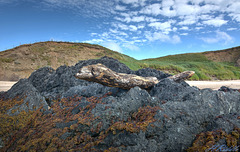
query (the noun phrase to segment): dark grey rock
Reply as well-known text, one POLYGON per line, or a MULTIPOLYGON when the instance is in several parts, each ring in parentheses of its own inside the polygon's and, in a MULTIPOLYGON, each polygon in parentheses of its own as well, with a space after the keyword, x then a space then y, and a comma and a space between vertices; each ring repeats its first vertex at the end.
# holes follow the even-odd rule
POLYGON ((8 99, 12 99, 16 98, 17 100, 22 99, 24 99, 23 103, 20 105, 16 105, 12 108, 7 111, 7 114, 11 115, 15 115, 19 114, 23 110, 27 112, 30 110, 31 111, 37 110, 38 108, 43 107, 43 109, 48 110, 48 105, 45 99, 31 83, 26 79, 22 79, 17 83, 8 91, 7 90, 6 97, 8 99), (16 112, 12 113, 12 110, 16 110, 16 112))
POLYGON ((229 134, 230 133, 236 128, 240 126, 240 118, 239 120, 240 113, 231 114, 233 113, 229 114, 221 115, 218 116, 209 123, 207 127, 208 127, 208 130, 216 130, 221 129, 225 131, 229 134))
POLYGON ((137 112, 137 111, 140 107, 148 105, 151 101, 151 97, 146 90, 142 90, 142 89, 138 87, 134 87, 120 97, 115 98, 111 97, 111 100, 112 102, 108 104, 97 104, 95 109, 92 110, 92 114, 93 112, 95 116, 102 116, 103 119, 110 119, 105 121, 105 122, 110 121, 111 118, 124 120, 126 121, 127 119, 132 113, 137 112), (110 107, 106 110, 105 111, 106 108, 104 107, 110 107), (109 114, 109 111, 111 111, 111 114, 109 114))
POLYGON ((77 120, 73 120, 75 121, 66 122, 62 122, 56 123, 56 126, 54 127, 64 129, 66 127, 70 127, 72 125, 77 123, 79 121, 77 120))
POLYGON ((81 111, 79 110, 82 109, 86 107, 86 106, 90 104, 88 101, 87 102, 85 98, 83 99, 82 99, 80 103, 72 110, 72 114, 77 114, 81 111))
POLYGON ((135 72, 135 74, 140 76, 147 77, 155 77, 159 80, 166 78, 170 76, 172 76, 172 75, 165 73, 161 71, 155 70, 157 69, 146 68, 144 69, 140 69, 135 72))
POLYGON ((100 59, 96 60, 92 59, 92 60, 81 61, 75 65, 74 69, 75 69, 77 73, 78 71, 78 70, 84 66, 91 65, 95 64, 100 63, 104 65, 112 70, 116 72, 121 73, 133 74, 135 72, 133 71, 126 66, 125 64, 121 63, 117 60, 110 57, 105 56, 100 59))
POLYGON ((236 91, 240 92, 240 89, 235 89, 229 88, 225 86, 222 86, 218 91, 231 92, 235 92, 236 91))
POLYGON ((167 79, 162 79, 159 83, 154 86, 150 92, 151 96, 159 98, 159 100, 171 101, 180 102, 192 99, 198 94, 199 94, 199 89, 189 86, 186 82, 182 81, 183 82, 178 83, 170 79, 165 78, 167 79))
POLYGON ((55 72, 55 70, 53 68, 49 67, 45 67, 38 69, 39 70, 33 72, 28 79, 32 84, 39 92, 44 92, 42 91, 46 90, 47 86, 50 76, 54 74, 55 72))
POLYGON ((107 145, 107 146, 120 147, 121 145, 130 146, 130 147, 132 146, 136 146, 141 140, 145 142, 146 144, 147 142, 147 141, 144 136, 145 134, 143 132, 137 133, 132 133, 125 131, 121 132, 119 132, 117 136, 116 136, 112 134, 107 137, 104 141, 107 145))
POLYGON ((100 63, 104 64, 106 66, 114 71, 118 72, 131 74, 135 72, 131 70, 127 67, 127 66, 121 63, 117 60, 112 58, 107 57, 103 57, 103 58, 95 60, 91 60, 81 61, 74 66, 69 67, 67 66, 63 66, 59 67, 56 71, 51 68, 48 67, 42 68, 32 73, 32 74, 29 78, 29 80, 45 98, 52 100, 62 96, 63 93, 65 98, 65 96, 71 96, 72 94, 71 92, 65 93, 71 88, 73 89, 71 91, 78 93, 82 93, 86 96, 90 96, 94 93, 98 91, 105 93, 107 90, 111 90, 113 92, 119 92, 119 89, 115 89, 103 87, 101 87, 97 84, 93 82, 90 82, 78 79, 77 79, 73 76, 84 66, 100 63), (85 86, 89 86, 89 90, 94 91, 92 94, 90 91, 85 92, 83 91, 79 91, 80 88, 85 86), (78 88, 72 88, 72 87, 81 86, 78 88), (93 90, 97 88, 97 91, 93 90))
POLYGON ((62 134, 60 138, 64 140, 67 139, 67 138, 72 136, 73 134, 71 132, 67 132, 63 134, 63 136, 62 134))
POLYGON ((0 148, 4 147, 4 143, 1 137, 0 139, 0 148))
MULTIPOLYGON (((183 82, 179 83, 174 82, 168 79, 165 79, 155 86, 151 92, 152 98, 148 93, 148 92, 137 87, 133 88, 126 93, 119 97, 107 97, 113 101, 106 104, 97 104, 96 108, 92 111, 95 116, 100 116, 101 120, 104 124, 102 130, 106 129, 111 125, 110 121, 119 119, 126 122, 129 117, 141 107, 148 105, 156 106, 160 106, 161 108, 155 116, 156 122, 153 123, 155 127, 148 126, 147 130, 141 138, 139 137, 138 133, 123 133, 117 132, 117 135, 109 135, 105 141, 105 147, 113 145, 125 151, 150 151, 149 146, 155 143, 152 147, 151 151, 186 151, 187 148, 190 147, 196 135, 202 132, 210 131, 214 128, 226 127, 226 124, 230 126, 228 130, 233 129, 233 126, 225 123, 221 124, 218 122, 212 122, 218 115, 227 115, 230 113, 237 113, 240 109, 240 93, 236 92, 230 92, 214 91, 210 89, 206 89, 200 90, 190 86, 183 82), (163 104, 162 102, 156 102, 159 100, 166 100, 167 102, 163 104), (138 143, 134 143, 133 138, 137 139, 138 143), (120 148, 121 144, 125 145, 125 148, 120 148), (159 88, 161 91, 157 92, 159 88)), ((240 127, 240 124, 236 123, 234 126, 240 127)), ((232 122, 236 121, 234 118, 232 122)))
MULTIPOLYGON (((25 99, 23 105, 15 105, 13 109, 32 110, 34 105, 38 109, 42 104, 47 108, 46 98, 50 104, 53 99, 77 96, 91 97, 92 96, 100 97, 109 92, 113 94, 102 99, 102 103, 96 105, 91 113, 98 118, 92 122, 90 126, 79 124, 76 130, 71 130, 71 133, 62 134, 62 139, 73 136, 75 132, 85 132, 93 137, 97 137, 99 132, 91 132, 90 127, 97 127, 100 121, 103 124, 100 131, 105 131, 115 122, 120 121, 127 122, 134 112, 137 112, 140 107, 149 106, 157 106, 161 108, 156 112, 154 126, 149 125, 146 131, 141 131, 137 133, 132 133, 125 130, 121 131, 117 130, 117 135, 110 132, 103 142, 94 148, 103 151, 111 146, 117 147, 123 151, 164 151, 176 152, 185 151, 191 145, 196 135, 202 132, 211 131, 215 129, 224 128, 228 133, 235 127, 240 128, 240 123, 238 119, 240 108, 240 92, 226 88, 220 89, 220 91, 214 91, 210 89, 205 89, 201 90, 197 88, 189 86, 186 82, 175 82, 167 78, 169 75, 159 71, 150 69, 142 69, 135 72, 131 70, 123 64, 112 58, 105 57, 95 60, 81 61, 72 67, 64 66, 59 67, 56 71, 48 67, 37 70, 27 79, 21 80, 8 91, 1 95, 7 98, 14 98, 18 96, 25 99), (74 76, 81 67, 88 65, 101 63, 114 71, 123 73, 136 74, 142 76, 155 76, 161 81, 153 87, 149 92, 138 87, 133 88, 129 90, 125 90, 103 86, 95 83, 77 79, 74 76)), ((73 109, 70 113, 77 114, 82 109, 90 104, 84 97, 73 109)), ((56 124, 56 128, 65 128, 77 123, 77 120, 69 122, 61 122, 56 124)), ((44 114, 54 114, 51 110, 44 114)))
POLYGON ((93 96, 100 97, 107 93, 111 92, 113 96, 118 96, 123 92, 127 92, 124 90, 119 88, 107 87, 97 83, 92 83, 94 84, 89 84, 88 86, 84 86, 78 85, 80 86, 71 87, 67 92, 63 93, 63 97, 65 98, 67 97, 80 96, 89 97, 93 96))

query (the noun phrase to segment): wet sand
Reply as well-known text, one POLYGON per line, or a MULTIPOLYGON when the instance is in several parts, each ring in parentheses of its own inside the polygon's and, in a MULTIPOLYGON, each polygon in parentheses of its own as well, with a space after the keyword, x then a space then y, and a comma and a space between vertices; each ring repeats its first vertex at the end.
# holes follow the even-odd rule
MULTIPOLYGON (((218 90, 221 86, 224 86, 235 89, 240 89, 240 80, 231 80, 229 81, 185 81, 190 84, 188 85, 195 86, 201 89, 206 88, 210 88, 214 90, 218 90)), ((8 81, 0 81, 0 92, 2 91, 6 91, 10 89, 16 82, 8 81)))

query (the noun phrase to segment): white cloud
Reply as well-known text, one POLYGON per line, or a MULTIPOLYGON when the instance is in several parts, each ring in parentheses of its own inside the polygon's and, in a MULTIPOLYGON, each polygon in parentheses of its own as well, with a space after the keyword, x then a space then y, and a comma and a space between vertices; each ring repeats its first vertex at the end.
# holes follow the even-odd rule
POLYGON ((11 3, 15 2, 17 0, 0 0, 0 4, 4 4, 11 3))
POLYGON ((152 4, 147 6, 140 11, 142 13, 152 15, 156 15, 154 16, 159 15, 160 15, 162 11, 161 11, 160 7, 161 9, 161 4, 157 4, 159 3, 155 4, 152 4))
POLYGON ((124 32, 120 31, 116 34, 128 37, 128 34, 124 32))
POLYGON ((160 20, 152 17, 145 17, 145 20, 148 22, 158 22, 160 20))
POLYGON ((178 29, 182 30, 189 30, 189 27, 185 26, 184 26, 178 29))
POLYGON ((109 31, 112 33, 116 34, 117 33, 119 32, 115 29, 110 29, 109 31))
POLYGON ((172 20, 171 20, 170 21, 164 22, 163 23, 159 22, 154 22, 149 24, 148 26, 155 28, 157 30, 161 30, 163 33, 168 34, 171 30, 172 32, 171 25, 172 24, 176 22, 172 20))
POLYGON ((146 26, 144 24, 140 24, 140 26, 139 24, 137 28, 140 29, 142 29, 146 26))
POLYGON ((130 25, 129 28, 130 31, 137 31, 138 28, 134 25, 130 25))
POLYGON ((162 42, 166 42, 173 43, 173 44, 180 43, 181 41, 180 37, 176 35, 175 35, 171 37, 170 36, 160 32, 155 32, 153 33, 149 32, 145 32, 145 36, 147 40, 148 39, 150 41, 157 41, 157 40, 162 42))
POLYGON ((106 17, 112 15, 113 12, 116 5, 115 1, 103 0, 99 1, 91 0, 85 1, 87 0, 43 0, 41 3, 51 8, 60 8, 69 9, 78 14, 82 16, 83 15, 86 17, 106 17), (106 9, 107 8, 109 9, 106 9))
POLYGON ((174 5, 174 1, 172 0, 162 0, 162 7, 170 7, 174 5))
POLYGON ((153 41, 160 40, 161 42, 165 42, 170 40, 170 37, 167 35, 160 32, 155 32, 153 33, 147 32, 145 33, 146 39, 150 40, 148 41, 153 41))
POLYGON ((228 9, 227 7, 227 11, 232 13, 235 14, 240 14, 240 1, 235 1, 237 2, 232 2, 230 3, 228 9))
MULTIPOLYGON (((134 25, 128 25, 120 23, 113 23, 112 26, 116 28, 121 30, 132 31, 137 31, 138 29, 138 27, 134 25)), ((118 33, 116 31, 113 32, 118 33)))
POLYGON ((99 34, 96 33, 91 33, 91 36, 95 36, 99 34))
POLYGON ((174 35, 172 38, 171 43, 176 44, 181 42, 181 40, 179 36, 178 35, 174 35))
POLYGON ((122 52, 122 49, 119 44, 113 41, 109 41, 102 43, 103 46, 110 49, 114 51, 121 52, 122 52))
POLYGON ((179 29, 175 27, 173 27, 172 31, 175 32, 179 29))
POLYGON ((136 7, 140 6, 144 6, 146 1, 147 0, 120 0, 124 3, 127 4, 131 4, 131 6, 136 7))
POLYGON ((186 36, 190 34, 187 33, 181 33, 180 35, 186 36))
POLYGON ((228 15, 238 22, 240 22, 240 13, 238 14, 236 14, 232 13, 228 15))
POLYGON ((217 27, 219 27, 227 23, 229 21, 227 21, 223 19, 221 18, 223 17, 218 17, 216 18, 210 19, 202 22, 203 24, 210 25, 217 27))
POLYGON ((216 30, 216 35, 213 37, 205 37, 201 38, 204 42, 209 43, 219 43, 228 44, 233 42, 234 41, 232 37, 225 32, 217 31, 216 30))
MULTIPOLYGON (((209 28, 214 29, 222 26, 227 31, 237 30, 236 28, 232 28, 230 23, 236 22, 240 22, 240 0, 156 0, 152 1, 140 0, 104 0, 97 2, 93 0, 42 0, 56 7, 71 8, 77 11, 86 13, 90 16, 101 17, 106 16, 112 18, 105 18, 104 22, 107 22, 106 27, 102 28, 103 33, 92 33, 91 35, 94 39, 90 42, 100 43, 107 42, 109 46, 118 48, 114 50, 121 50, 121 46, 130 50, 136 50, 137 43, 141 44, 143 38, 148 42, 157 41, 176 44, 181 42, 181 36, 189 35, 188 31, 190 30, 197 33, 204 32, 209 35, 208 30, 203 30, 209 28), (133 37, 138 37, 137 39, 133 39, 133 37), (112 10, 115 14, 111 14, 112 10), (228 24, 230 26, 223 26, 228 24), (99 4, 103 2, 105 4, 99 4)), ((207 43, 229 43, 234 40, 231 36, 224 32, 217 31, 214 36, 200 38, 207 43)))
POLYGON ((122 2, 126 4, 130 4, 137 3, 139 1, 137 0, 122 0, 122 2))
POLYGON ((178 23, 180 25, 191 25, 197 23, 198 19, 197 20, 196 16, 193 16, 189 15, 187 16, 183 16, 179 18, 183 20, 178 23))
POLYGON ((199 31, 200 30, 204 28, 202 27, 195 27, 195 29, 199 31))
POLYGON ((130 15, 125 15, 125 18, 115 17, 114 19, 118 20, 119 21, 128 23, 131 22, 141 22, 145 21, 145 16, 136 16, 130 17, 130 15))
POLYGON ((128 30, 129 29, 127 25, 120 23, 113 23, 112 26, 115 26, 113 27, 118 28, 122 30, 128 30))
POLYGON ((139 47, 133 44, 127 43, 122 45, 124 46, 122 47, 124 47, 132 51, 139 51, 141 49, 139 47))
POLYGON ((82 41, 85 43, 98 44, 104 41, 101 39, 91 39, 93 40, 82 41))
POLYGON ((183 16, 194 15, 198 14, 198 13, 200 9, 199 5, 189 5, 186 3, 181 2, 177 2, 173 7, 174 10, 176 10, 176 14, 179 16, 183 16))
POLYGON ((140 22, 145 21, 145 17, 143 16, 136 16, 132 18, 131 21, 134 22, 140 22))
POLYGON ((124 6, 117 5, 115 9, 115 10, 120 11, 126 11, 126 7, 124 6))
POLYGON ((238 29, 239 28, 228 28, 227 31, 234 31, 238 29))

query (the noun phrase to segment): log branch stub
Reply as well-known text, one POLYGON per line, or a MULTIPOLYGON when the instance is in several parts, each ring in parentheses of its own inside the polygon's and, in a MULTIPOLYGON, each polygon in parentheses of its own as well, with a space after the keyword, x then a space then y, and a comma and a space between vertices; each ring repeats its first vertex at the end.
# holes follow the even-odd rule
MULTIPOLYGON (((124 89, 130 89, 136 86, 137 86, 143 89, 149 89, 159 82, 159 80, 155 77, 143 77, 132 74, 118 73, 114 71, 99 63, 99 64, 85 66, 81 68, 79 72, 75 76, 76 78, 99 83, 106 86, 112 87, 116 87, 124 89)), ((187 71, 180 74, 173 76, 167 78, 172 79, 175 81, 179 81, 178 80, 187 78, 191 77, 194 73, 193 71, 187 71)))
POLYGON ((195 73, 194 71, 184 71, 184 72, 168 77, 168 78, 178 82, 178 81, 185 80, 193 76, 195 73))

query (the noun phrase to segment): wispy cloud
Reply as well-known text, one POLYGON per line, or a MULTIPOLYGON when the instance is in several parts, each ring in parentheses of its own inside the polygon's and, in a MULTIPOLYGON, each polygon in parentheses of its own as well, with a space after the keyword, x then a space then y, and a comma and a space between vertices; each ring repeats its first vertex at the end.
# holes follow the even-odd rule
POLYGON ((107 41, 100 44, 102 44, 102 45, 114 51, 120 52, 124 52, 123 51, 119 44, 113 41, 107 41))
POLYGON ((0 0, 0 4, 4 4, 16 2, 16 0, 0 0))
POLYGON ((146 32, 145 35, 146 39, 148 39, 150 41, 155 41, 166 42, 176 44, 181 42, 181 40, 179 36, 175 35, 172 36, 172 37, 166 34, 164 34, 160 32, 156 32, 152 33, 150 32, 146 32))
POLYGON ((229 21, 224 20, 222 16, 220 17, 218 17, 203 21, 203 24, 210 25, 217 27, 219 27, 227 23, 229 21))
POLYGON ((117 48, 117 50, 122 50, 125 48, 132 50, 137 50, 137 46, 141 44, 143 39, 150 42, 154 41, 158 41, 162 43, 171 43, 175 44, 181 42, 181 35, 186 36, 190 33, 187 32, 190 31, 201 34, 207 34, 207 29, 211 28, 211 30, 217 30, 224 26, 227 31, 218 31, 211 37, 202 35, 201 41, 202 40, 207 43, 217 43, 221 42, 224 44, 233 42, 233 38, 225 32, 239 27, 227 27, 226 25, 230 24, 234 21, 236 22, 240 22, 240 4, 239 0, 160 0, 149 0, 151 1, 143 0, 103 0, 99 1, 91 0, 43 0, 43 4, 51 8, 61 8, 70 9, 79 14, 85 17, 89 17, 91 19, 92 17, 104 19, 109 27, 99 30, 101 32, 89 34, 93 37, 89 42, 101 43, 108 42, 109 46, 117 48), (133 37, 139 37, 138 41, 134 40, 133 37))
POLYGON ((227 32, 216 31, 216 32, 215 36, 211 37, 203 37, 200 39, 207 43, 211 44, 212 43, 220 43, 225 44, 225 45, 233 42, 234 40, 231 36, 226 33, 227 32))
POLYGON ((98 1, 92 0, 87 0, 89 1, 83 0, 43 0, 42 4, 43 3, 46 6, 54 8, 61 8, 70 9, 76 13, 77 14, 83 15, 86 17, 103 17, 110 16, 113 12, 116 5, 116 3, 115 1, 105 0, 98 1), (106 9, 107 8, 109 9, 106 9))

